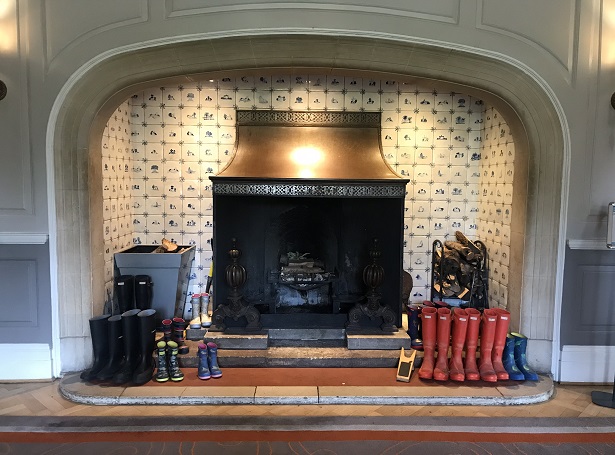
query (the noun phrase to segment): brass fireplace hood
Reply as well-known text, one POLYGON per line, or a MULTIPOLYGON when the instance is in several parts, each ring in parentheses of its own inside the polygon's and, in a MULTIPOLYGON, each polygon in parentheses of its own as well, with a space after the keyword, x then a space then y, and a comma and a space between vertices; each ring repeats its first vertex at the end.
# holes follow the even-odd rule
POLYGON ((236 139, 234 156, 227 165, 217 176, 211 177, 214 194, 270 195, 291 196, 353 196, 404 197, 407 180, 400 177, 385 161, 382 153, 380 137, 380 112, 280 111, 250 111, 236 111, 236 139))

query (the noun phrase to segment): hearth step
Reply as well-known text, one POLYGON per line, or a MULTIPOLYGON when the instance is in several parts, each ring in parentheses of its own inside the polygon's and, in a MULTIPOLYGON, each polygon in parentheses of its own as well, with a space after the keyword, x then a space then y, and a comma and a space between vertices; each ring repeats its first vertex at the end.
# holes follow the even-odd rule
POLYGON ((299 328, 277 329, 268 329, 269 341, 269 347, 346 347, 345 331, 343 328, 333 329, 311 329, 299 328))
MULTIPOLYGON (((266 349, 257 349, 253 350, 247 349, 218 349, 218 361, 221 368, 232 367, 355 367, 392 368, 396 367, 399 359, 399 350, 350 350, 344 347, 270 347, 266 349)), ((192 341, 187 341, 189 348, 189 354, 179 356, 180 367, 193 368, 198 367, 198 342, 192 341)))
POLYGON ((350 350, 398 350, 402 348, 411 349, 410 339, 406 331, 400 330, 394 333, 374 333, 358 334, 348 333, 342 328, 319 328, 315 329, 299 328, 270 328, 254 332, 228 330, 224 332, 213 332, 202 329, 190 329, 186 331, 188 340, 197 341, 205 340, 215 342, 221 349, 250 350, 266 349, 272 347, 346 348, 350 350))

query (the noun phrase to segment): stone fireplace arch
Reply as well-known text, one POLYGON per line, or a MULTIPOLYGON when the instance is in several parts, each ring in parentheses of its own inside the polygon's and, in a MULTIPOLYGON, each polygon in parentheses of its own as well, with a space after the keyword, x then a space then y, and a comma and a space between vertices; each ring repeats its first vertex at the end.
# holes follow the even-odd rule
POLYGON ((176 83, 187 82, 204 75, 272 68, 317 68, 338 73, 388 75, 408 79, 425 78, 448 89, 476 95, 497 108, 506 119, 514 133, 516 155, 522 158, 515 165, 515 192, 513 224, 511 235, 510 305, 514 330, 524 331, 541 351, 538 370, 552 370, 554 329, 559 323, 560 284, 557 278, 563 263, 563 228, 561 210, 568 158, 567 129, 560 106, 545 83, 520 63, 449 48, 369 37, 349 37, 314 35, 280 35, 215 38, 147 47, 101 56, 72 76, 58 97, 50 117, 47 141, 50 167, 51 243, 54 328, 55 373, 85 368, 90 361, 88 318, 102 312, 104 301, 101 177, 101 138, 105 123, 117 105, 141 87, 150 86, 160 80, 176 83), (299 58, 306 48, 320 47, 335 50, 320 57, 299 58))

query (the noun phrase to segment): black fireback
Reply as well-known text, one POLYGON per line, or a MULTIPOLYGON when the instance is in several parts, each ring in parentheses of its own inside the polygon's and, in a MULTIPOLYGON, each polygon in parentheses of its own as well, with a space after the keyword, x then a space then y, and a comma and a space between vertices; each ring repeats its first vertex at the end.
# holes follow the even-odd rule
MULTIPOLYGON (((326 328, 343 326, 348 312, 357 302, 361 302, 368 290, 362 279, 363 269, 370 263, 369 252, 373 239, 377 237, 381 256, 378 263, 384 268, 385 280, 379 291, 382 295, 381 303, 390 307, 397 316, 396 326, 401 326, 402 301, 401 303, 404 197, 304 197, 214 194, 214 307, 227 302, 230 290, 225 281, 225 267, 231 263, 228 254, 234 237, 237 241, 237 247, 242 254, 238 261, 247 271, 247 280, 240 290, 244 300, 259 310, 263 327, 293 327, 326 328), (292 285, 280 282, 280 267, 288 253, 295 253, 316 261, 324 270, 323 283, 292 285)), ((246 322, 227 320, 227 327, 241 327, 246 322)))

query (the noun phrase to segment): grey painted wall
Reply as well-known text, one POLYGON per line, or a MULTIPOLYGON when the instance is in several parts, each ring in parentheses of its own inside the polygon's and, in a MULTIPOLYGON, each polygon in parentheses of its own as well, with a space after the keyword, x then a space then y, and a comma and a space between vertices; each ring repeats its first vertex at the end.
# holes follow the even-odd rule
POLYGON ((615 251, 600 251, 572 250, 568 249, 564 277, 561 329, 561 337, 562 345, 615 346, 615 278, 615 251))
POLYGON ((0 343, 51 343, 51 313, 49 267, 48 244, 43 245, 0 245, 0 311, 0 343))

